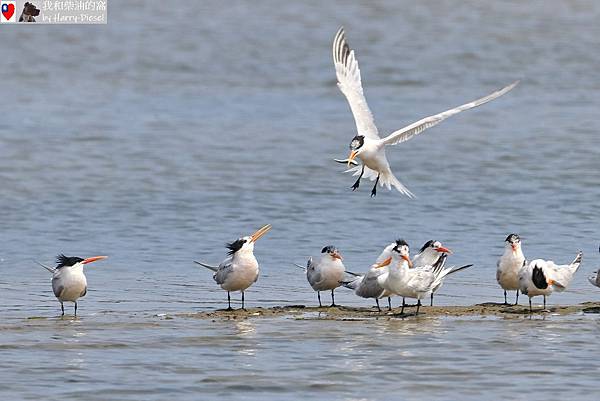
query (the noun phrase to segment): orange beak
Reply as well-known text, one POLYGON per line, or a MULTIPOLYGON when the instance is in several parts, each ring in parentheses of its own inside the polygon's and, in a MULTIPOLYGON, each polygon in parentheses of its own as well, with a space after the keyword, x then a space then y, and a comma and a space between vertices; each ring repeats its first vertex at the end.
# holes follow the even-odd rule
POLYGON ((347 167, 350 168, 351 164, 351 163, 357 155, 358 152, 353 150, 354 151, 351 151, 349 156, 348 159, 347 167))
POLYGON ((343 260, 342 256, 340 255, 342 254, 340 254, 336 252, 337 253, 333 253, 331 256, 335 259, 343 260))
POLYGON ((106 259, 109 257, 105 256, 97 256, 93 257, 87 258, 83 260, 82 264, 87 264, 100 260, 106 259))
POLYGON ((258 230, 253 234, 251 236, 251 240, 252 242, 256 242, 259 239, 271 229, 272 227, 269 223, 258 230))
POLYGON ((513 252, 516 252, 517 248, 517 244, 511 243, 511 245, 513 252))
POLYGON ((408 262, 409 268, 412 268, 413 266, 413 264, 409 257, 406 255, 401 255, 402 258, 408 262))
POLYGON ((392 258, 390 257, 389 257, 382 262, 374 266, 377 268, 381 268, 387 266, 392 262, 392 258))
POLYGON ((443 247, 442 247, 435 248, 436 251, 442 253, 452 254, 452 251, 450 249, 443 247))

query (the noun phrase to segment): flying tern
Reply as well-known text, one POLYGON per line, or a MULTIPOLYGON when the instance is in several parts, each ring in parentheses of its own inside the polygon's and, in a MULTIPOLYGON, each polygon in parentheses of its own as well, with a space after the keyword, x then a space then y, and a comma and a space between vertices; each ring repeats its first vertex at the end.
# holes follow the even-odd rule
POLYGON ((244 298, 244 291, 259 279, 259 265, 253 253, 255 242, 259 239, 271 229, 271 225, 267 224, 251 235, 242 237, 226 245, 228 252, 228 256, 219 266, 215 266, 200 262, 194 261, 196 263, 214 272, 213 277, 216 283, 220 285, 222 289, 227 290, 228 302, 228 310, 232 310, 230 292, 241 291, 241 308, 245 309, 244 298))
POLYGON ((508 306, 507 297, 507 290, 516 290, 516 298, 515 305, 518 305, 519 289, 519 273, 522 267, 526 265, 526 260, 522 251, 521 244, 521 240, 518 234, 509 234, 505 240, 505 249, 503 254, 497 262, 497 267, 496 278, 498 283, 504 291, 504 303, 508 306))
POLYGON ((360 69, 354 52, 347 43, 343 27, 341 27, 335 36, 332 49, 334 65, 339 87, 348 102, 356 123, 357 134, 350 143, 350 153, 348 158, 343 160, 334 159, 338 162, 347 163, 348 167, 355 166, 346 170, 358 178, 352 187, 353 191, 359 188, 360 181, 363 176, 375 182, 370 195, 375 197, 378 184, 389 189, 393 186, 401 193, 410 197, 415 196, 393 175, 385 153, 386 146, 399 144, 408 140, 449 117, 466 110, 479 106, 503 95, 518 85, 517 81, 499 90, 481 98, 435 115, 429 116, 392 133, 384 138, 380 137, 372 115, 363 92, 360 69), (357 157, 361 159, 363 165, 357 165, 354 160, 357 157))
POLYGON ((553 261, 549 261, 541 259, 535 259, 521 269, 519 275, 519 285, 521 292, 529 297, 529 302, 530 312, 532 312, 531 298, 539 295, 543 295, 544 303, 544 312, 546 309, 546 297, 550 295, 554 291, 561 292, 565 290, 570 283, 574 275, 580 266, 582 259, 582 253, 580 250, 575 259, 568 265, 556 265, 553 261))
POLYGON ((87 282, 86 277, 83 271, 84 266, 96 261, 106 259, 108 256, 96 256, 83 259, 79 257, 69 257, 62 254, 57 256, 57 265, 54 269, 37 262, 43 267, 52 273, 52 287, 54 294, 61 304, 61 308, 62 316, 64 316, 64 302, 74 302, 74 315, 77 315, 78 304, 77 300, 81 297, 85 296, 87 292, 87 282))

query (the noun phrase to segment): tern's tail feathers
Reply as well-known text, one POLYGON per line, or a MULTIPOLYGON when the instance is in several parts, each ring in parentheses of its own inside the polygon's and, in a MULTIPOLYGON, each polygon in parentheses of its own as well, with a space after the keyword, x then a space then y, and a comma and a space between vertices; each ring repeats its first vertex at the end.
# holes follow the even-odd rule
POLYGON ((354 280, 342 281, 341 283, 344 287, 349 289, 354 290, 359 286, 361 282, 363 277, 361 276, 359 276, 353 279, 354 280))
POLYGON ((47 266, 41 263, 42 262, 35 261, 35 263, 36 263, 42 267, 49 271, 49 272, 54 274, 56 270, 53 268, 47 266))
POLYGON ((202 262, 194 261, 194 263, 195 263, 206 268, 215 272, 218 270, 218 266, 214 266, 203 263, 202 262))
MULTIPOLYGON (((363 177, 373 181, 379 176, 379 186, 386 187, 389 191, 393 187, 397 189, 400 193, 409 197, 409 198, 413 198, 416 196, 401 183, 394 175, 392 171, 388 168, 387 170, 380 173, 365 166, 364 169, 363 177)), ((352 172, 354 176, 359 176, 363 168, 362 164, 357 166, 351 167, 344 172, 352 172)))
POLYGON ((581 264, 582 260, 582 251, 579 251, 576 257, 570 265, 569 267, 572 272, 575 273, 579 268, 581 264))
POLYGON ((305 266, 300 265, 296 263, 293 263, 293 265, 303 270, 304 271, 308 270, 307 269, 307 267, 305 266))
POLYGON ((473 266, 473 264, 469 264, 457 268, 453 268, 448 274, 449 275, 463 270, 473 266))

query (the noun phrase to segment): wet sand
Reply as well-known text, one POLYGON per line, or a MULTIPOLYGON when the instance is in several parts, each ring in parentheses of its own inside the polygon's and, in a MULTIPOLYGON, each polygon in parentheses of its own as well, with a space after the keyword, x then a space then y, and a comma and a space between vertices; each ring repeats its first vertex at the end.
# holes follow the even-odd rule
MULTIPOLYGON (((406 307, 402 315, 400 307, 388 311, 386 306, 380 313, 376 308, 338 306, 332 307, 319 307, 300 305, 287 306, 268 308, 253 308, 229 310, 223 309, 205 312, 178 314, 179 317, 190 317, 202 319, 241 319, 267 317, 292 317, 298 319, 354 320, 359 320, 383 318, 400 318, 415 317, 416 307, 406 307)), ((484 303, 470 306, 421 306, 418 317, 431 317, 492 316, 501 317, 521 316, 530 314, 528 305, 507 305, 500 303, 484 303)), ((543 314, 566 315, 580 313, 600 313, 600 302, 585 302, 577 305, 548 305, 546 311, 539 306, 534 306, 532 314, 543 314)))

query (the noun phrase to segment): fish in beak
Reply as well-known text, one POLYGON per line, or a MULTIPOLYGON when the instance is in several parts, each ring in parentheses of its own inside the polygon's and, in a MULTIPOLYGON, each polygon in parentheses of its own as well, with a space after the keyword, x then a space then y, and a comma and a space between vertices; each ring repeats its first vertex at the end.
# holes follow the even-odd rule
POLYGON ((253 234, 251 236, 251 240, 252 242, 256 242, 259 239, 265 234, 272 228, 271 224, 267 224, 258 230, 253 234))
POLYGON ((347 160, 347 167, 349 168, 353 162, 355 157, 357 156, 358 152, 359 151, 356 151, 352 150, 347 160))

